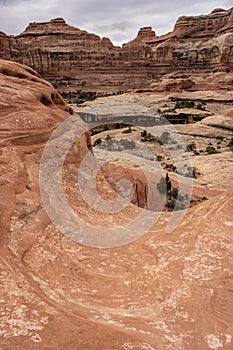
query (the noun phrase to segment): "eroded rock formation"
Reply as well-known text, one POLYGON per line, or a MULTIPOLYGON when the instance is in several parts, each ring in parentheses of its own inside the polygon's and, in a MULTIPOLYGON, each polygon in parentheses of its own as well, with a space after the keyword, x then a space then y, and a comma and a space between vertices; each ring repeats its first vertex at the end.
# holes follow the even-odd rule
MULTIPOLYGON (((149 88, 151 84, 158 82, 164 75, 180 71, 186 79, 190 75, 206 77, 207 73, 232 71, 233 67, 233 9, 228 10, 216 9, 211 14, 193 17, 184 16, 179 18, 172 33, 157 37, 151 27, 141 28, 136 38, 122 47, 115 47, 107 37, 102 39, 98 36, 68 25, 61 17, 45 23, 31 23, 21 35, 7 37, 4 33, 0 33, 0 57, 26 64, 35 69, 44 77, 61 89, 111 90, 122 90, 138 88, 149 88)), ((222 84, 222 88, 229 88, 229 84, 222 84)), ((196 89, 191 84, 190 89, 196 89)), ((183 87, 178 85, 177 90, 183 87)))
MULTIPOLYGON (((165 233, 170 214, 162 213, 159 220, 139 239, 133 243, 110 249, 96 249, 77 243, 60 233, 58 229, 49 219, 44 209, 39 190, 39 166, 43 149, 52 131, 65 120, 72 116, 72 112, 51 85, 38 77, 37 73, 27 67, 0 59, 0 134, 1 138, 0 175, 0 239, 0 279, 1 283, 0 294, 0 330, 1 334, 0 347, 5 350, 18 349, 54 349, 127 350, 131 349, 168 350, 206 350, 220 347, 226 350, 232 349, 233 340, 232 249, 232 191, 217 196, 189 210, 182 223, 171 234, 165 233)), ((77 168, 90 147, 88 132, 77 141, 68 156, 63 168, 63 183, 67 199, 75 212, 91 226, 92 230, 128 226, 143 210, 131 204, 119 213, 105 213, 88 206, 77 189, 77 168)), ((100 174, 97 180, 99 193, 107 200, 115 199, 115 192, 100 174)), ((61 221, 64 211, 58 202, 54 209, 61 221)), ((85 129, 83 123, 77 118, 78 127, 85 129)), ((139 226, 145 223, 142 216, 139 226)), ((55 175, 51 168, 51 179, 55 175)))

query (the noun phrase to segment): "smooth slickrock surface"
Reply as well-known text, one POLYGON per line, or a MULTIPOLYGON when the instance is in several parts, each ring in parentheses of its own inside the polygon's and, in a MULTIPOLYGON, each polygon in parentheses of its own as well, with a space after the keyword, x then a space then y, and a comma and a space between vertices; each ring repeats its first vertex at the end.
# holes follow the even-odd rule
MULTIPOLYGON (((48 218, 43 207, 38 186, 38 172, 42 151, 51 132, 62 122, 71 116, 72 112, 51 85, 39 78, 37 74, 27 67, 1 60, 0 65, 0 133, 1 137, 0 176, 1 195, 0 200, 0 250, 0 285, 0 348, 6 350, 38 349, 137 350, 187 350, 232 349, 233 343, 233 247, 232 243, 233 225, 232 218, 233 194, 231 190, 189 209, 181 224, 171 234, 165 233, 170 214, 162 213, 157 223, 137 241, 113 249, 100 249, 88 247, 74 242, 61 234, 48 218)), ((135 219, 143 210, 131 204, 120 213, 108 214, 89 208, 76 189, 78 166, 90 147, 89 134, 85 134, 73 147, 64 166, 63 177, 66 196, 74 211, 95 229, 97 225, 102 229, 125 225, 135 219)), ((99 173, 98 188, 105 199, 114 198, 115 192, 99 173)), ((63 209, 58 204, 56 210, 61 214, 63 209)), ((86 127, 77 119, 81 129, 86 127)))
POLYGON ((172 32, 158 37, 150 27, 141 28, 136 38, 120 47, 115 47, 108 38, 101 38, 97 35, 89 33, 69 25, 61 18, 54 19, 49 22, 40 23, 32 22, 20 35, 7 37, 4 33, 0 33, 0 57, 29 65, 60 89, 65 90, 75 90, 80 89, 90 91, 124 91, 128 89, 150 89, 158 91, 173 91, 185 89, 198 90, 204 90, 208 87, 214 90, 232 89, 233 49, 233 9, 225 10, 217 9, 210 14, 198 16, 183 16, 178 19, 172 32))

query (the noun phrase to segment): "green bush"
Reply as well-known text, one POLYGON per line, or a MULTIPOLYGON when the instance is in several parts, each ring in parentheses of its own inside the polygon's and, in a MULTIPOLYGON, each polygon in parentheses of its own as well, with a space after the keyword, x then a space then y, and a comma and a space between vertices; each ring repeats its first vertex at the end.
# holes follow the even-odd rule
POLYGON ((172 164, 166 164, 164 168, 173 172, 176 172, 177 171, 177 167, 172 164))
POLYGON ((193 108, 195 107, 195 103, 194 101, 182 100, 181 101, 177 101, 175 105, 175 109, 186 108, 193 108))
POLYGON ((164 194, 168 193, 171 189, 171 183, 168 173, 167 173, 165 178, 163 177, 161 178, 159 183, 157 184, 157 188, 160 193, 164 194))
POLYGON ((195 151, 196 147, 195 143, 194 142, 187 145, 187 150, 188 152, 195 151))
POLYGON ((205 107, 200 103, 198 103, 196 107, 198 110, 205 110, 205 107))
POLYGON ((159 155, 156 156, 157 161, 161 161, 165 158, 163 156, 159 155))
POLYGON ((147 133, 147 131, 145 130, 142 132, 141 133, 142 138, 141 141, 146 142, 150 142, 157 141, 157 138, 152 135, 151 133, 147 133))
POLYGON ((101 138, 99 138, 95 140, 93 144, 93 148, 94 147, 101 144, 102 142, 101 138))
POLYGON ((111 140, 111 136, 108 134, 105 139, 107 141, 111 140))
POLYGON ((206 152, 209 154, 214 154, 218 153, 216 149, 214 148, 216 147, 211 146, 207 146, 206 148, 206 152))
POLYGON ((147 137, 147 131, 145 130, 144 129, 141 133, 141 135, 143 138, 147 137))

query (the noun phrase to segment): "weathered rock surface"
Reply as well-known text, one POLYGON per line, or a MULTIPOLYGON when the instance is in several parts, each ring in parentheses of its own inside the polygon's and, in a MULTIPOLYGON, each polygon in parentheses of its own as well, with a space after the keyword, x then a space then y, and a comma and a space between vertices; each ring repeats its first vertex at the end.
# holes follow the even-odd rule
POLYGON ((198 90, 202 84, 202 89, 206 89, 208 82, 206 75, 215 72, 221 72, 221 76, 216 78, 212 88, 232 89, 232 75, 230 81, 226 72, 231 72, 233 68, 233 30, 232 25, 233 9, 225 10, 218 9, 207 15, 192 17, 179 17, 173 31, 165 35, 158 37, 150 27, 141 28, 136 38, 121 47, 115 47, 107 37, 102 39, 98 36, 68 25, 61 17, 45 23, 31 23, 21 35, 7 37, 4 33, 0 33, 0 57, 9 59, 21 63, 26 64, 35 69, 44 77, 61 89, 79 89, 101 91, 111 91, 139 88, 148 88, 152 85, 155 90, 159 90, 161 86, 160 78, 166 75, 166 79, 162 84, 167 86, 167 90, 193 89, 198 90), (173 78, 177 80, 177 76, 171 77, 173 73, 182 72, 179 82, 174 83, 173 78), (202 78, 202 82, 195 82, 196 77, 202 78), (217 78, 222 79, 220 83, 217 78))
MULTIPOLYGON (((0 347, 5 350, 39 349, 136 350, 187 350, 232 349, 233 340, 232 249, 232 190, 190 209, 182 222, 171 234, 165 233, 170 214, 164 212, 158 221, 143 237, 131 244, 111 249, 96 249, 76 243, 61 234, 48 218, 43 207, 39 191, 38 170, 42 152, 51 132, 72 113, 51 85, 38 77, 37 73, 27 67, 0 60, 0 130, 1 134, 0 179, 0 221, 0 265, 1 269, 0 310, 0 347)), ((89 135, 85 134, 73 147, 63 170, 64 191, 74 211, 95 229, 98 225, 101 229, 123 226, 133 221, 143 211, 132 204, 119 213, 109 214, 89 208, 76 188, 78 166, 90 147, 89 135)), ((98 180, 99 192, 107 199, 114 198, 115 193, 100 174, 98 180)), ((57 202, 57 210, 62 220, 62 209, 57 202)), ((77 119, 81 129, 84 124, 77 119)))

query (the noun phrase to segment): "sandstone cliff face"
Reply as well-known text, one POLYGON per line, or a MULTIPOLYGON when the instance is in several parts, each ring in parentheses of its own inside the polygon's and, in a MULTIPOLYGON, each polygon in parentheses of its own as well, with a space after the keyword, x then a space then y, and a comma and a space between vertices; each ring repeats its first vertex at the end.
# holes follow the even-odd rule
POLYGON ((233 51, 233 30, 232 23, 233 9, 228 11, 220 10, 216 10, 208 16, 186 17, 180 17, 177 22, 174 28, 174 31, 166 36, 147 42, 148 45, 152 46, 158 61, 165 63, 167 62, 176 67, 183 67, 184 70, 199 69, 205 70, 205 72, 210 72, 210 68, 215 70, 232 69, 233 51))
POLYGON ((14 37, 8 37, 2 33, 0 37, 0 57, 7 58, 20 63, 26 64, 35 69, 44 77, 61 89, 110 90, 125 90, 129 88, 139 88, 148 87, 153 83, 158 82, 163 75, 174 72, 181 71, 187 75, 192 73, 200 75, 211 73, 215 70, 223 72, 233 70, 233 29, 232 25, 233 9, 226 11, 217 8, 210 15, 193 17, 179 17, 173 32, 157 37, 151 27, 141 28, 136 38, 121 48, 114 46, 108 38, 102 38, 98 36, 68 25, 60 18, 44 23, 31 23, 22 34, 14 37))

